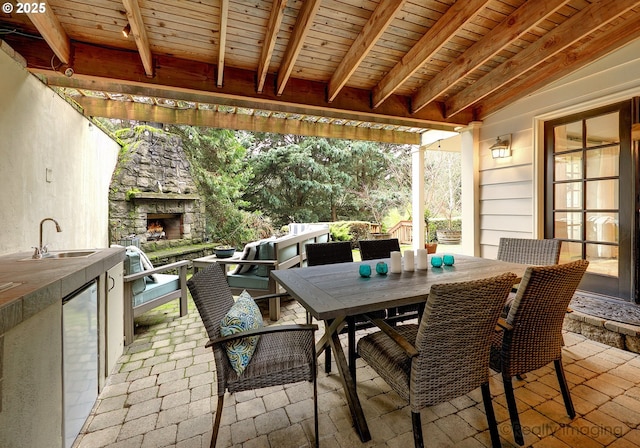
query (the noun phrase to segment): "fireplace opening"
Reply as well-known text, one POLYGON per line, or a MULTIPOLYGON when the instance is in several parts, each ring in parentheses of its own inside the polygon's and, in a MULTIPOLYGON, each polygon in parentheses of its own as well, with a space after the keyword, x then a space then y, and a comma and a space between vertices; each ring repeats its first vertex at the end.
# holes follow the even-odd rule
POLYGON ((147 241, 154 241, 166 239, 180 239, 182 236, 183 230, 182 214, 147 214, 147 228, 146 237, 147 241))

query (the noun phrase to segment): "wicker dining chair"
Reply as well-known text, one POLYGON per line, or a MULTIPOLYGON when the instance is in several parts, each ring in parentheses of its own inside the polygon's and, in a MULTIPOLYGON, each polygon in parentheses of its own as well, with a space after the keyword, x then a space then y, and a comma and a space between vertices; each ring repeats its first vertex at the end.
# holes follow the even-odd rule
POLYGON ((364 261, 385 258, 389 258, 392 251, 400 251, 399 239, 395 238, 389 238, 391 239, 367 240, 360 240, 358 244, 359 244, 361 259, 364 261))
MULTIPOLYGON (((399 240, 395 237, 390 239, 370 240, 359 240, 361 260, 370 260, 390 257, 391 252, 400 250, 399 240)), ((406 305, 399 307, 392 308, 387 310, 387 321, 393 325, 399 322, 405 321, 420 317, 422 310, 420 305, 414 304, 412 305, 406 305)))
MULTIPOLYGON (((353 254, 350 242, 329 242, 325 243, 310 243, 305 245, 305 250, 307 257, 307 266, 313 266, 331 264, 346 262, 353 262, 353 254)), ((371 323, 366 319, 360 316, 350 316, 347 320, 348 325, 347 327, 350 364, 353 368, 355 361, 355 331, 360 328, 366 328, 371 327, 371 323)), ((325 350, 325 373, 331 373, 331 350, 328 346, 325 350)), ((385 318, 387 313, 383 310, 371 314, 377 318, 385 318)), ((306 321, 311 322, 309 314, 306 321)))
POLYGON ((491 351, 491 368, 501 373, 515 441, 521 446, 524 442, 513 389, 512 378, 533 371, 553 362, 567 413, 571 419, 575 417, 575 412, 564 374, 562 363, 562 348, 563 344, 562 327, 567 307, 573 296, 589 263, 583 259, 574 262, 558 265, 530 267, 526 270, 506 319, 499 319, 499 326, 503 329, 494 335, 491 351))
POLYGON ((536 239, 506 238, 502 237, 499 242, 497 259, 502 261, 532 265, 549 265, 558 264, 562 241, 555 239, 536 239))
POLYGON ((351 245, 351 243, 347 241, 336 241, 338 242, 316 243, 309 243, 305 245, 305 250, 307 257, 307 266, 313 266, 346 262, 353 262, 353 255, 351 245))
MULTIPOLYGON (((506 238, 502 237, 499 241, 497 259, 503 261, 531 265, 553 265, 558 264, 561 250, 562 241, 555 239, 540 239, 506 238)), ((512 292, 505 304, 501 317, 506 317, 519 285, 514 285, 512 292)))
POLYGON ((409 324, 392 327, 379 320, 373 320, 383 330, 361 338, 358 343, 358 353, 391 387, 402 398, 410 403, 415 447, 423 447, 420 409, 451 400, 481 387, 482 396, 493 447, 501 446, 489 388, 489 352, 491 339, 504 301, 517 277, 513 272, 482 280, 435 285, 431 287, 423 316, 419 324, 409 324))
POLYGON ((212 264, 191 277, 187 284, 209 337, 206 347, 212 347, 215 361, 218 392, 218 399, 211 443, 211 447, 215 447, 223 408, 225 390, 231 393, 303 381, 313 382, 315 446, 319 447, 316 370, 315 331, 318 326, 309 324, 299 325, 274 325, 221 337, 221 321, 235 302, 226 280, 224 270, 217 264, 212 264), (260 335, 256 348, 246 369, 239 376, 232 367, 227 356, 225 345, 229 341, 255 335, 260 335))

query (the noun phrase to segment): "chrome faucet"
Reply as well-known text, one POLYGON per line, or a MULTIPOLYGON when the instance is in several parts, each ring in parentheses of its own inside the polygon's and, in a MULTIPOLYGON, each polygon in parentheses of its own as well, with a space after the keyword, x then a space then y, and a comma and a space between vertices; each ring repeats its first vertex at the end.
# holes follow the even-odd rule
POLYGON ((34 259, 40 259, 48 255, 48 249, 47 245, 43 245, 43 225, 45 221, 51 221, 55 224, 57 233, 62 231, 62 230, 59 224, 55 219, 51 218, 44 218, 40 223, 39 242, 39 246, 34 248, 35 249, 34 253, 32 257, 34 259))

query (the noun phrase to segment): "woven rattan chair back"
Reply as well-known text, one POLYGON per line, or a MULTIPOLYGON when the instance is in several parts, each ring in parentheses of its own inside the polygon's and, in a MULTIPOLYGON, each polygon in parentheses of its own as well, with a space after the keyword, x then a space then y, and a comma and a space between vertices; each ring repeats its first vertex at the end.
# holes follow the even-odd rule
MULTIPOLYGON (((234 304, 234 299, 231 291, 227 283, 224 271, 219 265, 213 264, 210 268, 199 272, 191 277, 187 283, 197 309, 201 317, 209 339, 215 339, 221 336, 220 331, 220 327, 221 321, 225 315, 234 304)), ((218 369, 226 367, 224 362, 219 362, 218 356, 226 360, 226 355, 223 349, 215 346, 214 351, 216 358, 216 364, 222 364, 222 366, 216 365, 218 369)))
POLYGON ((562 241, 555 239, 532 239, 510 238, 500 238, 498 250, 497 259, 502 261, 532 265, 549 265, 558 264, 562 241))
POLYGON ((418 329, 415 345, 419 355, 413 359, 411 370, 410 396, 412 410, 417 411, 425 407, 448 401, 474 390, 489 379, 489 357, 490 341, 503 304, 516 278, 515 274, 510 273, 483 280, 448 284, 432 285, 423 315, 418 329))
POLYGON ((340 241, 338 242, 316 243, 306 244, 305 249, 307 257, 307 266, 313 266, 347 262, 353 262, 353 256, 350 242, 346 241, 340 241))
POLYGON ((382 331, 371 333, 358 341, 358 351, 367 364, 402 398, 410 403, 415 448, 424 447, 420 411, 426 407, 449 401, 466 394, 480 387, 493 448, 500 446, 500 438, 493 408, 489 383, 489 352, 491 339, 503 304, 517 276, 511 273, 482 280, 447 284, 439 284, 431 286, 424 313, 419 324, 408 324, 392 327, 379 324, 382 331))
POLYGON ((567 308, 578 286, 589 263, 583 259, 566 264, 546 266, 530 267, 526 270, 506 319, 508 324, 513 325, 513 331, 506 333, 509 339, 506 345, 503 344, 502 373, 509 376, 519 375, 542 367, 555 360, 560 359, 563 343, 562 328, 567 308))
POLYGON ((567 308, 588 266, 588 261, 579 260, 568 264, 530 267, 526 270, 507 315, 505 329, 495 335, 491 350, 490 362, 491 368, 502 373, 503 386, 515 441, 519 446, 525 443, 519 416, 512 382, 514 376, 521 378, 527 373, 553 362, 568 417, 575 418, 575 412, 562 364, 562 328, 567 308))
POLYGON ((389 258, 392 251, 400 251, 399 239, 395 238, 390 239, 370 240, 360 240, 359 243, 361 259, 364 261, 369 260, 385 258, 389 258))
POLYGON ((304 381, 313 382, 314 412, 315 446, 318 446, 317 394, 316 379, 316 358, 314 333, 317 325, 293 325, 264 327, 253 331, 260 332, 260 337, 250 362, 240 376, 233 370, 227 356, 224 341, 215 341, 221 337, 220 330, 221 320, 233 305, 234 300, 223 269, 220 265, 214 263, 192 276, 187 284, 209 337, 207 347, 212 346, 216 367, 216 376, 218 388, 218 400, 211 443, 211 447, 215 447, 222 414, 225 391, 231 393, 304 381))

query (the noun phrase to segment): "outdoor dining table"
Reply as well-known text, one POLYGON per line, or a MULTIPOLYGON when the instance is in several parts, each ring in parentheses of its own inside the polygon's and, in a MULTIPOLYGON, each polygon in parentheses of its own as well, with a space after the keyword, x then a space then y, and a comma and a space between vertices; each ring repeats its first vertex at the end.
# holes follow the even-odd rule
MULTIPOLYGON (((527 265, 455 254, 455 264, 451 266, 431 267, 425 270, 405 271, 383 275, 376 274, 376 264, 381 261, 388 263, 390 259, 343 263, 271 271, 273 278, 316 319, 324 321, 325 327, 324 334, 317 344, 317 353, 321 353, 327 345, 331 347, 355 427, 362 441, 369 441, 371 437, 356 390, 354 373, 355 363, 349 363, 342 348, 338 335, 346 320, 355 316, 404 305, 425 303, 433 284, 478 280, 508 272, 516 273, 520 282, 527 265), (363 264, 370 264, 372 272, 371 277, 361 277, 358 268, 363 264)), ((350 360, 355 360, 354 343, 349 341, 350 360)))

